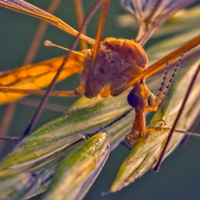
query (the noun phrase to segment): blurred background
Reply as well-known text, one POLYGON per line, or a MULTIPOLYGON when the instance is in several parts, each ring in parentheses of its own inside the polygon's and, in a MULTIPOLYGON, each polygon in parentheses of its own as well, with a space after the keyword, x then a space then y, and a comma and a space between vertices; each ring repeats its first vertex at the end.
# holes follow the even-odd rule
MULTIPOLYGON (((85 198, 85 200, 101 199, 110 200, 114 199, 117 200, 130 200, 134 199, 139 200, 155 199, 153 200, 166 199, 193 199, 191 200, 199 199, 200 179, 200 156, 198 155, 200 150, 200 138, 191 137, 188 143, 185 147, 178 147, 164 162, 159 172, 149 171, 141 178, 121 191, 112 194, 108 194, 102 197, 102 192, 107 192, 122 162, 128 154, 129 150, 122 146, 120 146, 112 152, 103 170, 85 198)), ((13 69, 21 66, 31 43, 40 21, 31 17, 5 9, 0 8, 0 71, 13 69)), ((103 37, 111 37, 133 39, 136 34, 136 30, 132 27, 119 27, 117 24, 117 16, 127 13, 120 7, 120 2, 115 0, 111 2, 106 22, 103 37)), ((9 136, 17 136, 22 135, 35 111, 35 107, 26 106, 21 104, 17 104, 16 110, 13 116, 9 130, 9 136)), ((57 9, 54 14, 73 27, 77 30, 77 25, 73 2, 71 1, 61 1, 57 9)), ((44 37, 43 41, 47 39, 57 44, 68 48, 72 41, 73 37, 66 33, 50 25, 49 25, 44 37)), ((66 51, 52 47, 45 47, 42 43, 33 63, 46 60, 55 57, 64 55, 66 51)), ((75 75, 67 80, 57 83, 56 90, 71 90, 75 88, 79 85, 79 75, 75 75)), ((62 115, 60 112, 45 110, 37 123, 37 128, 45 123, 62 115)), ((96 33, 99 10, 91 20, 87 28, 87 36, 94 38, 96 33)), ((68 107, 78 98, 67 98, 51 97, 49 102, 68 107)), ((49 7, 51 0, 42 1, 40 0, 31 0, 27 1, 45 10, 49 7)), ((9 105, 0 105, 0 116, 1 122, 4 118, 4 113, 9 105)), ((83 0, 85 12, 86 14, 92 6, 91 1, 83 0)), ((160 42, 154 38, 144 47, 147 48, 154 42, 160 42)), ((34 96, 27 97, 39 101, 42 97, 34 96)), ((8 142, 1 151, 4 152, 12 142, 8 142)), ((40 199, 40 196, 36 196, 34 199, 40 199)), ((76 50, 80 50, 79 45, 76 50)), ((198 132, 197 127, 194 132, 198 132)), ((197 4, 192 6, 199 6, 197 4)))

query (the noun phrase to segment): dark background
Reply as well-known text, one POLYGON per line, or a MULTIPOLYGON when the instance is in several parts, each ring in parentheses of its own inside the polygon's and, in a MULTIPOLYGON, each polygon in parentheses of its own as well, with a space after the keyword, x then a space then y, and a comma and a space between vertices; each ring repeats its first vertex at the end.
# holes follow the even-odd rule
MULTIPOLYGON (((121 146, 111 153, 110 157, 105 167, 97 180, 85 199, 90 200, 97 199, 114 200, 129 200, 133 199, 140 200, 155 199, 153 200, 166 199, 199 199, 200 183, 200 158, 199 154, 200 148, 200 139, 192 136, 187 146, 179 148, 165 160, 158 174, 150 170, 141 178, 121 191, 114 194, 109 194, 101 198, 101 192, 108 191, 120 165, 128 153, 128 150, 121 146)), ((22 63, 39 23, 39 20, 25 15, 1 8, 0 9, 0 71, 7 70, 19 67, 22 63)), ((109 10, 103 37, 114 37, 131 39, 135 37, 135 33, 133 29, 129 28, 121 28, 116 25, 116 16, 126 13, 120 7, 119 1, 113 0, 109 10)), ((9 135, 14 136, 21 135, 25 129, 35 111, 35 107, 29 107, 22 105, 18 105, 11 124, 9 128, 9 135)), ((73 27, 77 28, 73 5, 71 1, 62 1, 58 8, 54 14, 66 22, 73 27)), ((47 30, 44 39, 48 39, 55 43, 65 47, 69 47, 73 37, 66 33, 50 25, 47 30)), ((64 55, 65 51, 53 47, 48 48, 42 45, 41 46, 34 61, 35 62, 43 61, 58 56, 64 55)), ((79 76, 76 75, 58 84, 56 89, 63 90, 73 89, 77 87, 79 83, 79 76)), ((38 127, 55 118, 61 116, 61 113, 49 111, 45 110, 36 126, 38 127)), ((91 21, 87 29, 87 35, 94 38, 95 36, 99 11, 91 21)), ((51 98, 51 102, 66 106, 71 105, 76 98, 56 98, 51 98)), ((33 0, 29 2, 45 10, 51 1, 33 0)), ((7 105, 0 105, 0 117, 3 119, 7 105)), ((84 5, 86 12, 91 8, 91 1, 83 0, 84 5)), ((36 99, 41 99, 41 97, 34 97, 30 97, 36 99)), ((39 196, 34 198, 39 200, 39 196)))

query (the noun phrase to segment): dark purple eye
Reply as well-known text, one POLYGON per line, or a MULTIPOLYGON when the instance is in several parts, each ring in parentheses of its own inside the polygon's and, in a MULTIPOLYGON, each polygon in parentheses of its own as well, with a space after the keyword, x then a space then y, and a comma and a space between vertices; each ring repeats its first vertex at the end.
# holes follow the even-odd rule
POLYGON ((141 102, 141 98, 140 94, 136 92, 133 90, 132 89, 127 97, 127 100, 130 106, 135 108, 135 107, 139 106, 141 102))

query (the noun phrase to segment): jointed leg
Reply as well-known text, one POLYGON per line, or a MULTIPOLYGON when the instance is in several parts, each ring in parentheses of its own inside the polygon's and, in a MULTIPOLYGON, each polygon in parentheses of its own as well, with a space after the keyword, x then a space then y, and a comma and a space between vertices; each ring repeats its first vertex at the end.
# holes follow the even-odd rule
POLYGON ((167 125, 166 124, 165 120, 161 119, 159 120, 155 120, 157 121, 152 122, 148 125, 145 127, 148 127, 156 123, 160 122, 162 126, 163 125, 167 125))
MULTIPOLYGON (((39 90, 23 89, 11 87, 8 87, 0 86, 0 92, 6 93, 10 93, 25 94, 41 95, 45 95, 46 91, 47 90, 39 90)), ((76 89, 71 91, 52 91, 50 92, 50 96, 62 96, 71 97, 78 96, 83 93, 81 88, 80 87, 76 89)))
POLYGON ((156 102, 159 97, 162 90, 167 76, 168 68, 168 63, 166 63, 165 70, 162 83, 160 84, 160 88, 158 90, 155 98, 155 102, 154 103, 156 102))
POLYGON ((175 76, 177 70, 180 64, 184 54, 182 54, 176 65, 174 69, 174 71, 172 75, 165 88, 161 96, 159 97, 161 98, 156 101, 158 102, 155 102, 155 106, 158 107, 164 98, 167 93, 170 86, 175 76))
MULTIPOLYGON (((143 109, 150 112, 151 111, 156 111, 158 108, 160 104, 164 98, 167 93, 169 88, 171 85, 172 81, 173 81, 177 70, 179 66, 181 61, 184 54, 182 54, 175 67, 172 75, 165 88, 161 96, 160 95, 160 99, 157 95, 160 94, 160 88, 159 90, 156 96, 156 100, 155 101, 154 106, 145 108, 143 109)), ((160 87, 162 91, 162 85, 163 81, 161 84, 161 87, 160 87)), ((164 76, 165 78, 165 75, 164 76)))

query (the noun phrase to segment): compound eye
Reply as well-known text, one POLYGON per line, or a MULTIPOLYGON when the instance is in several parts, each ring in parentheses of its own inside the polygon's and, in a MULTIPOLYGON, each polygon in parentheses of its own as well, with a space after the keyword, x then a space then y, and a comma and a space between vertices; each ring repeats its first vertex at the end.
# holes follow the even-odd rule
POLYGON ((154 94, 152 93, 151 93, 148 98, 148 106, 150 107, 154 106, 155 98, 154 94))
POLYGON ((140 94, 139 93, 134 91, 135 90, 131 90, 128 96, 127 95, 127 100, 130 106, 134 107, 134 108, 140 105, 142 100, 140 94))

